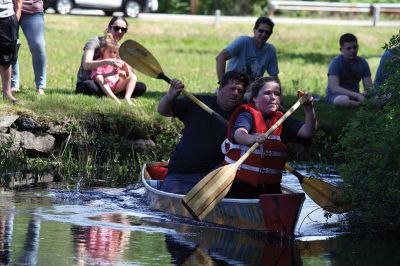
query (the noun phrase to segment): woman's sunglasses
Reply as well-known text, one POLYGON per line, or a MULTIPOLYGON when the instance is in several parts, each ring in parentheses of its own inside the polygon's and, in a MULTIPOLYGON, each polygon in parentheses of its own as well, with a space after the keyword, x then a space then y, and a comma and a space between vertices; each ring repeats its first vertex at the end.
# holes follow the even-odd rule
POLYGON ((111 27, 113 31, 117 32, 121 31, 122 33, 126 33, 128 29, 124 27, 120 27, 115 25, 112 25, 111 27))

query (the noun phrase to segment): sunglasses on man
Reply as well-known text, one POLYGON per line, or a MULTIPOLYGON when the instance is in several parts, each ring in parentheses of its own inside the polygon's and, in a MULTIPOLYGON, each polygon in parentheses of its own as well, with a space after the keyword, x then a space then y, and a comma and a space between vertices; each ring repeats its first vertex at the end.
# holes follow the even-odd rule
POLYGON ((113 31, 117 32, 121 31, 122 33, 126 33, 128 29, 127 28, 114 25, 111 26, 111 27, 113 31))

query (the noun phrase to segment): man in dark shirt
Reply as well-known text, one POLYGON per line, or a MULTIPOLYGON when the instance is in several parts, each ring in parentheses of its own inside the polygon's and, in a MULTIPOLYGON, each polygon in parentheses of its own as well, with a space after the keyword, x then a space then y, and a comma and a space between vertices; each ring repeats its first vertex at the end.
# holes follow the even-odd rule
MULTIPOLYGON (((213 169, 223 161, 224 156, 221 151, 221 144, 226 136, 226 128, 222 123, 206 112, 186 97, 177 99, 184 86, 180 81, 175 79, 171 81, 171 86, 169 91, 160 101, 158 108, 158 112, 163 116, 179 118, 185 125, 182 136, 170 159, 168 174, 161 189, 164 191, 181 194, 186 194, 193 186, 213 169)), ((220 86, 217 92, 217 96, 212 96, 198 95, 199 100, 228 120, 230 116, 235 109, 241 102, 248 83, 247 75, 234 71, 230 71, 225 73, 220 82, 220 86)))

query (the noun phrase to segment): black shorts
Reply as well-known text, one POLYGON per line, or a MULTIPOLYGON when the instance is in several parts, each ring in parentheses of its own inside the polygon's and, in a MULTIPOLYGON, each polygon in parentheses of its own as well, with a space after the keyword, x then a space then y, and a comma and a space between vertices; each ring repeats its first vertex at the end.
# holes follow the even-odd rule
POLYGON ((6 66, 14 63, 17 59, 18 50, 19 44, 17 43, 18 39, 18 29, 19 25, 15 15, 4 18, 0 18, 0 65, 4 65, 6 66))

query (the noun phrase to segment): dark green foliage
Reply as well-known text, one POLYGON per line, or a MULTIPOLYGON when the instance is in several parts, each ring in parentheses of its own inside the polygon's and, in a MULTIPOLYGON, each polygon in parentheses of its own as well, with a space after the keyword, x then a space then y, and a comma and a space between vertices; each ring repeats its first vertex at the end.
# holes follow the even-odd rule
MULTIPOLYGON (((399 99, 400 83, 400 60, 390 60, 391 74, 379 89, 376 96, 368 102, 364 108, 360 109, 345 129, 338 146, 338 154, 345 162, 340 167, 347 194, 357 213, 350 221, 353 226, 361 226, 362 230, 368 230, 368 232, 383 232, 400 231, 400 169, 400 103, 399 99)), ((392 49, 400 46, 400 37, 396 34, 384 48, 392 49)))

